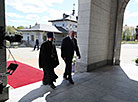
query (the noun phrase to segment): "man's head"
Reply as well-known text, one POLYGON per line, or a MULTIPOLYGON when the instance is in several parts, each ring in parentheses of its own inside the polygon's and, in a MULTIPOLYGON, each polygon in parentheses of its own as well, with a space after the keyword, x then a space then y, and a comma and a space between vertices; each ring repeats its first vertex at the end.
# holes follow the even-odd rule
POLYGON ((53 41, 54 39, 54 33, 52 32, 48 32, 47 35, 48 40, 53 41))
POLYGON ((72 29, 69 33, 69 36, 73 38, 74 38, 75 34, 73 30, 72 29))

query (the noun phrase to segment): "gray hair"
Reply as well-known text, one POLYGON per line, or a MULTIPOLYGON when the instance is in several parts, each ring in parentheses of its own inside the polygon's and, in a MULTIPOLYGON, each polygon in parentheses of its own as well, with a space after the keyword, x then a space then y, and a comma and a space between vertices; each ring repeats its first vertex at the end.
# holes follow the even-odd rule
POLYGON ((75 32, 74 30, 69 30, 69 35, 72 31, 75 32))

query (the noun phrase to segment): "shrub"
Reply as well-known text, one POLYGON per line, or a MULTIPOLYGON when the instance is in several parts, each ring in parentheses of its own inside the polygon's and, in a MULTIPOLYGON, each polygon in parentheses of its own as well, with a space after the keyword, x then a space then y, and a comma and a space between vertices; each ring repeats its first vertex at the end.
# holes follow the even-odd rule
POLYGON ((138 65, 138 57, 135 61, 138 65))

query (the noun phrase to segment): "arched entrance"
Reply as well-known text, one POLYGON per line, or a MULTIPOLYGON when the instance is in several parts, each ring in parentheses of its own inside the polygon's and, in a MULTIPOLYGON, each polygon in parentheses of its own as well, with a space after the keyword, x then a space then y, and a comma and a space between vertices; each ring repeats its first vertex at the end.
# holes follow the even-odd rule
MULTIPOLYGON (((107 0, 109 1, 101 0, 79 0, 79 11, 78 30, 78 41, 82 57, 77 63, 77 71, 90 71, 99 67, 101 67, 107 65, 119 64, 120 54, 121 38, 123 21, 124 13, 125 8, 129 0, 107 0)), ((2 62, 2 64, 0 64, 0 73, 2 73, 6 72, 6 51, 3 47, 3 49, 0 49, 0 62, 2 62)), ((6 0, 1 0, 0 3, 0 26, 5 27, 5 5, 4 1, 6 0)), ((1 100, 4 100, 8 98, 8 88, 6 88, 3 94, 0 94, 1 100)), ((5 86, 7 84, 7 80, 5 77, 4 82, 5 86)), ((4 33, 0 33, 0 38, 2 38, 3 34, 4 33)))
POLYGON ((137 5, 137 0, 130 0, 125 10, 124 23, 122 35, 122 39, 121 50, 120 61, 121 59, 120 65, 123 70, 128 77, 133 80, 138 81, 138 70, 137 65, 135 61, 138 55, 137 50, 137 45, 138 47, 137 43, 136 38, 137 40, 136 35, 136 31, 135 29, 137 25, 137 20, 136 22, 137 16, 138 15, 133 15, 132 17, 132 15, 135 11, 136 9, 137 11, 137 6, 134 5, 137 5), (128 14, 129 10, 131 14, 128 14), (131 17, 128 17, 129 16, 131 17))

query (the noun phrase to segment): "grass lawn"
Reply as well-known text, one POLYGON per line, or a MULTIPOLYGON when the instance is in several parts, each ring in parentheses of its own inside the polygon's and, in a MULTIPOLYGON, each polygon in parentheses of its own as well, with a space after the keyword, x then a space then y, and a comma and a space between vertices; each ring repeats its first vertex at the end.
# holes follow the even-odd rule
POLYGON ((120 43, 125 44, 137 44, 138 42, 138 41, 123 41, 120 43))

